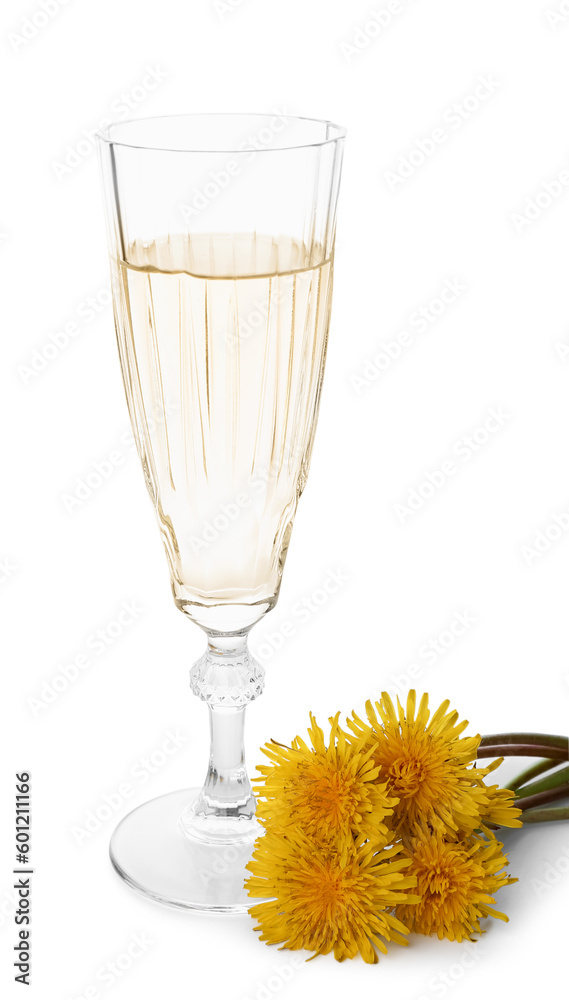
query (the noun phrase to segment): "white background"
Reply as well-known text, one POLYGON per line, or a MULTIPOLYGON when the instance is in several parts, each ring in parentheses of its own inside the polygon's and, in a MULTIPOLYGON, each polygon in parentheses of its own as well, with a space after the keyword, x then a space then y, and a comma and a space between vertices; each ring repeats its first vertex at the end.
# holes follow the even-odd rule
POLYGON ((562 182, 542 194, 569 164, 569 16, 551 17, 561 0, 416 0, 393 5, 389 23, 366 45, 365 25, 388 1, 244 0, 223 12, 210 0, 70 0, 43 24, 34 0, 8 0, 2 8, 2 206, 0 222, 4 359, 1 374, 4 478, 0 540, 3 661, 1 782, 0 965, 4 997, 25 989, 12 983, 14 929, 11 913, 13 772, 33 771, 34 829, 33 997, 74 1000, 96 985, 101 997, 198 996, 260 999, 395 993, 403 1000, 474 997, 485 991, 548 992, 565 962, 569 829, 565 824, 505 835, 518 885, 500 891, 497 907, 510 913, 510 924, 494 922, 477 946, 474 965, 464 946, 417 937, 372 967, 325 958, 299 966, 286 986, 275 974, 293 955, 258 943, 249 917, 216 918, 162 909, 132 894, 113 874, 106 854, 115 821, 147 797, 202 780, 207 758, 207 711, 188 689, 188 667, 203 649, 203 635, 177 612, 171 600, 163 551, 137 460, 127 442, 128 423, 106 294, 107 264, 97 162, 87 140, 64 176, 56 166, 105 118, 158 67, 163 81, 139 100, 134 115, 190 111, 272 111, 331 118, 347 127, 330 350, 310 483, 301 502, 278 607, 251 637, 267 668, 266 694, 248 710, 248 763, 260 762, 259 745, 271 736, 284 741, 305 729, 310 708, 322 720, 338 709, 361 708, 367 695, 406 689, 412 663, 417 689, 430 691, 433 708, 447 696, 475 733, 522 729, 564 732, 569 707, 568 618, 569 540, 550 518, 569 510, 568 196, 562 182), (126 781, 134 786, 132 797, 80 845, 73 831, 126 781), (135 601, 142 612, 103 653, 89 652, 89 637, 115 620, 123 601, 135 601), (413 336, 395 360, 358 392, 352 378, 403 330, 413 336), (153 942, 124 975, 105 987, 97 971, 121 955, 137 932, 153 942), (133 778, 131 769, 177 730, 188 741, 147 779, 133 778), (114 472, 70 513, 63 497, 115 451, 114 472), (349 580, 304 623, 293 610, 339 568, 349 580), (456 278, 464 290, 423 333, 410 319, 456 278), (454 473, 413 513, 399 517, 396 507, 449 460, 454 473), (464 460, 456 444, 483 425, 492 407, 508 415, 501 427, 464 460), (465 611, 475 622, 443 654, 426 658, 424 647, 465 611), (90 661, 48 707, 32 701, 83 652, 90 661), (388 177, 437 128, 444 139, 398 184, 388 177), (80 329, 68 344, 54 351, 50 337, 72 322, 80 329), (490 97, 476 101, 480 78, 492 79, 490 97), (296 629, 277 652, 280 628, 286 620, 296 629), (18 42, 24 19, 33 17, 30 37, 18 42), (471 110, 457 123, 455 104, 471 110))

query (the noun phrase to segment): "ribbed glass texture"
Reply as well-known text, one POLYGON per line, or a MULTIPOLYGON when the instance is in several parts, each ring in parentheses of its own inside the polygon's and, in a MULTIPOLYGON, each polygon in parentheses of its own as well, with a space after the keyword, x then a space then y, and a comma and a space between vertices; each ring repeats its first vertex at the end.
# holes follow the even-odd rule
POLYGON ((276 603, 296 507, 307 478, 324 371, 332 289, 336 203, 344 132, 330 123, 273 116, 191 115, 132 122, 111 127, 101 144, 117 337, 128 406, 149 493, 155 507, 167 555, 174 597, 179 607, 209 632, 230 633, 248 628, 276 603))

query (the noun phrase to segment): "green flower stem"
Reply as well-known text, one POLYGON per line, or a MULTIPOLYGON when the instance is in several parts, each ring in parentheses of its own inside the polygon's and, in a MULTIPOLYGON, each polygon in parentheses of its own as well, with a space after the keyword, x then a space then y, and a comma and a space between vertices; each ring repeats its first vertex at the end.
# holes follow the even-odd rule
POLYGON ((564 749, 569 757, 569 741, 568 737, 551 734, 525 732, 519 733, 511 733, 493 734, 481 737, 481 747, 489 745, 500 744, 535 744, 561 748, 564 749))
POLYGON ((507 783, 510 790, 516 791, 532 779, 559 765, 559 761, 554 759, 549 758, 538 762, 520 773, 516 779, 507 783))
POLYGON ((540 757, 555 758, 559 761, 564 761, 569 759, 568 749, 561 747, 557 747, 545 744, 540 745, 535 743, 498 743, 494 744, 487 744, 478 748, 477 757, 481 759, 493 757, 512 756, 540 757))
POLYGON ((562 785, 567 785, 569 782, 569 766, 565 766, 539 780, 534 781, 522 788, 517 790, 517 799, 521 799, 556 788, 562 785))
POLYGON ((519 809, 526 810, 534 806, 538 806, 544 804, 549 803, 558 799, 569 797, 569 781, 557 788, 531 795, 526 798, 519 800, 519 809))
POLYGON ((542 809, 531 809, 523 813, 523 825, 534 823, 549 822, 561 820, 569 820, 569 805, 562 807, 558 807, 542 809))

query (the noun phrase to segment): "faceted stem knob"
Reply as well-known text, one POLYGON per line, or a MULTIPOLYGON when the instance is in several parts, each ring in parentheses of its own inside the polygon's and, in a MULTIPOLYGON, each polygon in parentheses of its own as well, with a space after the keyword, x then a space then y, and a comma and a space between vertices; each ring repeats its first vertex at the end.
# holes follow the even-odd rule
POLYGON ((247 646, 247 635, 231 636, 210 636, 207 649, 203 655, 193 666, 190 673, 190 683, 193 693, 212 706, 235 707, 244 706, 255 699, 262 693, 264 685, 264 669, 251 655, 247 646))

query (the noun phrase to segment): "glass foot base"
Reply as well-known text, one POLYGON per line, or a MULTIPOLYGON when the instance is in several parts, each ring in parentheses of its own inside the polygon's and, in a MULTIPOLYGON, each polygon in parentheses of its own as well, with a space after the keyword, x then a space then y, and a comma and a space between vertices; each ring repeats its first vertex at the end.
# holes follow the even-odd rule
POLYGON ((198 788, 179 790, 146 802, 127 815, 117 826, 110 843, 110 856, 115 870, 131 888, 157 901, 174 907, 232 913, 242 913, 259 901, 248 896, 243 886, 248 873, 245 868, 252 855, 254 842, 225 844, 208 844, 186 836, 182 831, 180 819, 184 811, 201 792, 198 788))

